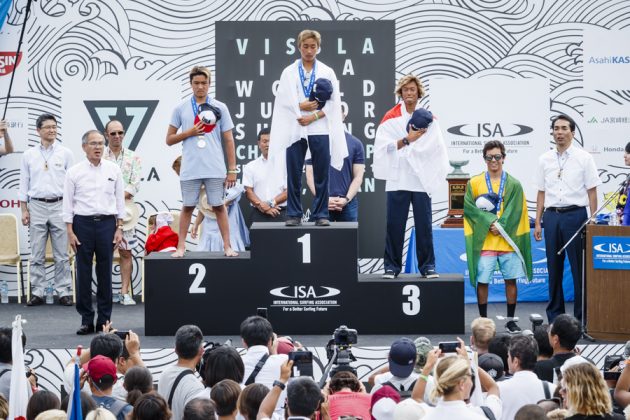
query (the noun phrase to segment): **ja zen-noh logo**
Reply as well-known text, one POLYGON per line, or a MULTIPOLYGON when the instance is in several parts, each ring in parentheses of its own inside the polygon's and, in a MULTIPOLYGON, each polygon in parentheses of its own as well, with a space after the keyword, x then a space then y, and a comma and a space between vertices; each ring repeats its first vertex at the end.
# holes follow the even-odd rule
POLYGON ((286 286, 277 288, 270 290, 270 294, 278 297, 291 298, 311 298, 316 299, 321 298, 325 298, 339 295, 341 293, 339 289, 323 286, 313 286, 300 285, 296 286, 286 286), (315 287, 317 287, 321 290, 322 294, 317 294, 315 287))
POLYGON ((13 72, 16 67, 20 64, 22 57, 22 52, 20 52, 16 59, 16 53, 7 51, 0 51, 0 76, 4 76, 9 74, 13 72))

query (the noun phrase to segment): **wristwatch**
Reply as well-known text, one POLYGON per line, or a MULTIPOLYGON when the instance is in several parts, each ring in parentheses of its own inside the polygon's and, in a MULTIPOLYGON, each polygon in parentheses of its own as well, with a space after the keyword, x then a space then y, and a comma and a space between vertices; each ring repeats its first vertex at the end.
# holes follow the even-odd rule
POLYGON ((402 140, 403 145, 407 146, 411 143, 409 141, 405 136, 402 140))
POLYGON ((284 390, 286 386, 284 383, 278 380, 275 380, 272 385, 272 386, 276 386, 280 388, 282 390, 284 390))

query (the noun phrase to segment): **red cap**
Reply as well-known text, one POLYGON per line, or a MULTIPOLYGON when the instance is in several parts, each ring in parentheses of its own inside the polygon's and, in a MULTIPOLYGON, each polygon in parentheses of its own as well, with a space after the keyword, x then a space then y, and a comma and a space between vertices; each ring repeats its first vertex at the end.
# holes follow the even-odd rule
POLYGON ((106 375, 110 375, 115 383, 117 379, 116 370, 116 366, 112 360, 102 355, 97 355, 91 359, 88 363, 84 364, 83 369, 87 372, 89 377, 94 381, 99 382, 106 375))

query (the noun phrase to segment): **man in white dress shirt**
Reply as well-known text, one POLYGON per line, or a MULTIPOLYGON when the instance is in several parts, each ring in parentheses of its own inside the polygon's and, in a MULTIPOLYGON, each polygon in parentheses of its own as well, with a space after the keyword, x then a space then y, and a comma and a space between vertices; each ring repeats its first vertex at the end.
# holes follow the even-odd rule
POLYGON ((591 154, 572 144, 575 132, 575 122, 567 115, 559 115, 552 120, 552 127, 556 148, 546 152, 538 159, 537 184, 538 189, 534 237, 539 242, 542 238, 542 222, 545 229, 544 233, 549 280, 549 301, 546 311, 550 325, 557 316, 565 312, 563 286, 564 259, 567 254, 570 263, 575 293, 574 306, 574 315, 578 320, 582 320, 582 256, 583 242, 579 234, 560 256, 556 254, 578 230, 587 218, 587 205, 592 215, 597 209, 597 186, 601 184, 596 166, 591 154))
POLYGON ((502 419, 506 420, 513 419, 517 411, 523 406, 529 404, 534 404, 543 399, 550 399, 555 390, 555 386, 545 381, 541 381, 533 371, 536 364, 538 353, 538 345, 533 337, 518 335, 511 338, 508 353, 508 362, 509 372, 514 375, 508 380, 497 382, 500 392, 500 396, 503 403, 502 419))
POLYGON ((243 177, 242 182, 245 189, 247 198, 250 202, 253 209, 251 217, 251 222, 261 222, 284 221, 286 217, 286 203, 287 197, 286 182, 273 183, 274 177, 270 177, 270 172, 271 168, 268 159, 268 155, 270 140, 270 130, 267 128, 262 128, 258 134, 258 145, 261 155, 256 159, 246 164, 243 169, 243 177))
POLYGON ((92 263, 95 254, 96 258, 97 294, 97 309, 96 330, 101 331, 104 324, 111 319, 112 305, 112 272, 113 250, 115 246, 121 246, 123 240, 122 221, 125 214, 124 199, 124 188, 121 170, 115 163, 103 159, 105 140, 102 134, 96 130, 90 130, 82 136, 82 146, 87 158, 69 169, 65 181, 63 208, 63 218, 66 223, 69 244, 77 254, 77 299, 76 308, 82 318, 81 326, 76 334, 83 335, 95 332, 94 311, 92 304, 92 263))
POLYGON ((68 245, 65 224, 62 217, 62 204, 64 184, 66 173, 73 163, 73 155, 71 151, 57 142, 57 122, 52 114, 41 114, 36 121, 37 131, 40 137, 40 144, 26 150, 22 156, 18 197, 21 207, 23 225, 29 227, 31 252, 30 265, 31 297, 27 303, 28 307, 44 304, 44 292, 47 285, 45 267, 45 253, 47 240, 50 235, 55 265, 54 287, 61 305, 72 306, 71 276, 68 253, 68 245))

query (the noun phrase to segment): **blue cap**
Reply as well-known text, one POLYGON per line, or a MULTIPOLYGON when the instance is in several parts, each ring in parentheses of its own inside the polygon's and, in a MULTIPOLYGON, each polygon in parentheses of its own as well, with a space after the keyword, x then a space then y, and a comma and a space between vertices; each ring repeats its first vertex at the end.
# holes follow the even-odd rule
POLYGON ((420 109, 415 110, 412 115, 407 125, 407 131, 409 131, 410 124, 414 130, 419 130, 427 127, 431 124, 433 120, 433 116, 431 112, 423 108, 418 108, 420 109))
POLYGON ((333 91, 333 86, 330 80, 323 78, 318 78, 315 82, 313 86, 312 90, 309 96, 309 100, 312 101, 314 100, 318 102, 318 109, 322 109, 328 99, 329 100, 331 98, 333 91))
POLYGON ((389 368, 391 373, 396 377, 405 378, 412 374, 416 361, 416 347, 413 341, 408 338, 404 337, 397 340, 391 345, 389 355, 389 368))

